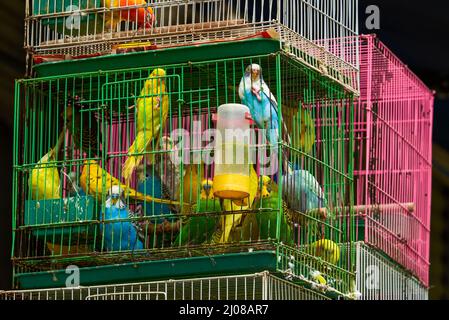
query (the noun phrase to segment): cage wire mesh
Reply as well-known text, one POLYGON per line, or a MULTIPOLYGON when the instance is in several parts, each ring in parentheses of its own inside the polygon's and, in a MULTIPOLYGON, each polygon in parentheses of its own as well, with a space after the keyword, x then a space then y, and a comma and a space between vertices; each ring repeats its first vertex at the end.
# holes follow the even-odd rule
POLYGON ((26 15, 26 35, 25 46, 34 62, 46 61, 74 57, 114 53, 137 47, 161 48, 169 46, 194 44, 218 41, 230 41, 254 36, 270 29, 276 30, 287 50, 312 66, 357 92, 358 88, 358 68, 357 41, 351 41, 358 33, 358 0, 325 1, 309 0, 171 0, 44 0, 27 0, 26 15))
POLYGON ((350 291, 351 265, 350 250, 340 250, 337 244, 351 241, 354 235, 352 216, 353 146, 353 95, 340 85, 281 53, 271 55, 174 65, 148 69, 133 69, 21 80, 16 85, 14 176, 14 234, 13 259, 16 276, 38 271, 61 270, 73 263, 82 267, 227 253, 251 252, 277 249, 277 269, 282 271, 294 260, 300 260, 292 270, 312 282, 319 272, 343 293, 350 291), (257 126, 257 114, 246 112, 245 120, 251 128, 249 135, 233 138, 234 147, 244 143, 244 163, 226 170, 238 170, 242 181, 248 181, 249 187, 244 198, 230 200, 213 197, 218 193, 217 164, 209 161, 220 149, 210 135, 210 130, 217 128, 217 107, 227 103, 238 103, 242 101, 251 109, 259 102, 278 105, 279 113, 271 114, 272 135, 257 126), (257 83, 262 86, 262 78, 266 87, 257 92, 257 83))
POLYGON ((358 229, 357 238, 380 249, 406 268, 427 285, 429 280, 429 256, 430 222, 432 144, 433 108, 433 93, 383 44, 374 36, 360 36, 361 59, 361 94, 358 106, 355 109, 355 145, 356 149, 355 168, 356 209, 358 229))
POLYGON ((356 245, 357 254, 356 263, 356 269, 357 289, 361 294, 361 300, 428 300, 428 291, 427 287, 407 270, 401 266, 377 249, 359 241, 356 245))
POLYGON ((107 285, 86 287, 31 290, 0 292, 0 300, 326 300, 330 299, 319 293, 279 278, 267 272, 243 275, 212 277, 152 282, 107 285))

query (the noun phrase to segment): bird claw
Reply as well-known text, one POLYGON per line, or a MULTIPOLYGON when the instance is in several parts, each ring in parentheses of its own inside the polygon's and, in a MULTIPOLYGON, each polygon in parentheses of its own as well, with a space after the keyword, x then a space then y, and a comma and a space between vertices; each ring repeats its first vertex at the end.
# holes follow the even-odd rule
POLYGON ((131 110, 135 108, 135 105, 131 105, 133 106, 129 106, 128 109, 129 110, 131 110))

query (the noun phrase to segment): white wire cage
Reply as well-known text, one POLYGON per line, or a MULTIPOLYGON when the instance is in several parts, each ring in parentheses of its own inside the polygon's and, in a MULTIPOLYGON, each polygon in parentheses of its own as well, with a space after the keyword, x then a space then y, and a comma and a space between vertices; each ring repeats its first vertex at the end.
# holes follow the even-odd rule
POLYGON ((358 0, 166 0, 27 0, 25 47, 30 54, 36 57, 61 55, 65 58, 113 53, 118 48, 146 43, 148 48, 159 48, 219 41, 231 41, 251 37, 273 28, 277 33, 286 50, 304 62, 325 73, 354 91, 358 92, 358 42, 355 36, 358 35, 358 0))
POLYGON ((128 284, 118 284, 98 286, 69 288, 59 288, 32 290, 27 290, 0 292, 0 300, 328 300, 329 298, 317 292, 279 278, 267 272, 253 274, 198 278, 194 279, 171 280, 128 284))
POLYGON ((428 300, 428 288, 423 284, 409 272, 398 264, 391 260, 380 251, 361 242, 356 242, 356 283, 357 289, 361 294, 361 300, 428 300))

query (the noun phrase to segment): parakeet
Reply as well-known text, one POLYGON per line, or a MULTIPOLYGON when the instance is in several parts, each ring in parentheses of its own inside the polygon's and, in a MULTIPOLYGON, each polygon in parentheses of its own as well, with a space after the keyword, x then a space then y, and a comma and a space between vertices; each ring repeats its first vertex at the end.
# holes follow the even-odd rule
MULTIPOLYGON (((153 166, 145 165, 139 165, 137 170, 138 176, 138 182, 137 191, 143 194, 162 199, 169 199, 168 191, 161 179, 156 171, 153 166)), ((142 214, 145 216, 156 216, 161 215, 170 214, 170 209, 168 205, 159 203, 150 202, 141 203, 142 207, 142 214)), ((162 218, 155 218, 150 220, 153 224, 155 222, 158 224, 162 223, 164 219, 162 218)))
POLYGON ((266 129, 267 139, 270 144, 273 145, 277 144, 279 135, 279 125, 278 103, 263 79, 261 67, 257 64, 251 64, 246 68, 245 73, 241 80, 239 87, 239 96, 243 104, 245 104, 250 110, 252 119, 253 119, 259 129, 266 129))
POLYGON ((123 166, 122 176, 128 186, 132 174, 143 159, 143 155, 132 155, 134 154, 152 150, 152 140, 158 137, 164 126, 166 121, 169 109, 169 97, 166 91, 165 81, 163 78, 166 74, 165 70, 161 69, 154 69, 151 73, 149 77, 145 82, 144 86, 136 103, 137 112, 136 119, 136 137, 132 145, 128 151, 128 157, 123 166))
POLYGON ((118 24, 123 21, 127 21, 136 23, 139 29, 142 28, 151 28, 155 20, 154 12, 152 8, 148 6, 146 0, 104 0, 104 7, 112 11, 105 12, 105 30, 110 31, 118 24), (145 7, 134 8, 130 9, 126 9, 126 7, 138 6, 142 6, 145 5, 145 7), (122 9, 116 9, 118 8, 124 8, 122 9))
POLYGON ((124 196, 140 201, 144 201, 157 203, 171 205, 180 205, 180 202, 175 201, 160 199, 147 195, 145 195, 130 188, 125 185, 120 183, 120 181, 101 168, 95 160, 85 160, 80 180, 80 185, 86 193, 91 195, 100 202, 102 201, 103 194, 106 194, 113 185, 119 185, 124 192, 124 196))
POLYGON ((57 166, 48 165, 49 162, 56 161, 56 156, 59 152, 62 142, 63 144, 65 130, 59 135, 59 137, 56 146, 45 155, 40 160, 31 171, 28 182, 31 190, 31 198, 35 200, 58 199, 60 198, 60 177, 57 166))
POLYGON ((188 203, 192 205, 198 201, 201 191, 201 182, 204 177, 204 171, 203 164, 187 164, 185 167, 183 181, 183 185, 178 188, 177 189, 178 194, 177 198, 181 199, 181 191, 183 196, 183 202, 188 203))
POLYGON ((179 200, 179 192, 178 192, 181 179, 181 169, 179 164, 175 161, 178 151, 177 147, 169 136, 163 136, 161 139, 161 147, 160 149, 161 153, 156 156, 155 165, 155 170, 160 177, 166 190, 167 194, 169 198, 175 200, 179 200))
POLYGON ((330 240, 326 239, 322 239, 312 243, 309 247, 309 253, 313 255, 321 258, 325 261, 329 262, 330 264, 337 265, 340 259, 340 249, 338 245, 334 242, 330 240))
POLYGON ((101 221, 105 223, 100 224, 100 231, 102 232, 104 239, 104 247, 107 251, 140 250, 145 247, 138 237, 138 232, 136 227, 131 221, 110 222, 111 220, 124 219, 129 219, 129 212, 121 197, 123 190, 117 185, 113 185, 109 190, 109 196, 105 203, 104 213, 101 213, 101 221))
POLYGON ((315 270, 313 270, 310 275, 314 282, 321 285, 326 285, 327 283, 326 279, 323 276, 319 271, 315 270))
POLYGON ((85 111, 90 108, 82 103, 80 97, 76 96, 74 98, 69 100, 66 110, 61 114, 65 120, 65 125, 68 129, 72 137, 75 148, 87 154, 88 157, 101 157, 102 132, 99 124, 93 112, 89 111, 85 111))
POLYGON ((283 197, 285 200, 287 207, 299 213, 291 217, 294 222, 298 223, 303 227, 307 227, 310 234, 315 239, 319 237, 321 228, 320 220, 325 220, 326 217, 320 215, 324 211, 316 210, 327 207, 327 201, 323 190, 318 182, 312 174, 305 170, 296 170, 291 173, 284 175, 282 183, 283 183, 283 197), (308 215, 315 219, 307 219, 307 215, 308 215))
MULTIPOLYGON (((273 209, 271 210, 263 210, 257 214, 257 218, 261 240, 276 239, 277 221, 279 208, 278 187, 269 176, 261 176, 260 181, 261 187, 253 207, 255 210, 260 209, 273 209)), ((288 213, 284 211, 289 210, 283 206, 283 213, 281 217, 280 241, 288 245, 293 245, 293 237, 291 225, 288 220, 288 213)), ((281 199, 281 206, 283 202, 281 199)))
POLYGON ((193 244, 198 245, 209 241, 211 238, 219 221, 219 216, 196 215, 199 213, 212 213, 221 211, 220 201, 214 197, 213 188, 213 181, 207 179, 202 181, 200 198, 196 205, 192 207, 192 212, 183 219, 183 226, 181 233, 176 240, 175 243, 181 243, 181 245, 193 244))
POLYGON ((250 167, 249 196, 247 199, 243 199, 240 201, 227 199, 223 200, 223 209, 227 214, 223 215, 221 219, 221 229, 222 231, 219 242, 222 243, 226 243, 229 241, 229 237, 234 228, 238 226, 242 223, 243 214, 237 212, 247 210, 251 208, 257 193, 258 185, 258 178, 257 174, 252 165, 250 167), (229 213, 231 212, 235 212, 237 213, 229 213))
POLYGON ((316 137, 314 120, 312 115, 310 111, 302 107, 294 106, 284 107, 282 111, 284 116, 283 118, 287 128, 288 132, 292 133, 291 138, 291 143, 292 147, 302 151, 303 152, 310 154, 315 143, 316 137))
MULTIPOLYGON (((257 64, 251 64, 246 68, 245 73, 240 82, 238 91, 241 102, 249 108, 252 119, 256 124, 259 129, 265 129, 266 139, 271 146, 275 146, 278 142, 279 138, 279 119, 278 104, 276 99, 263 79, 261 67, 257 64)), ((288 150, 283 147, 283 164, 284 172, 291 172, 292 170, 288 160, 288 150)), ((284 139, 288 145, 291 145, 291 138, 285 123, 281 121, 283 128, 283 135, 284 139)), ((277 174, 274 178, 276 182, 278 178, 277 174)))

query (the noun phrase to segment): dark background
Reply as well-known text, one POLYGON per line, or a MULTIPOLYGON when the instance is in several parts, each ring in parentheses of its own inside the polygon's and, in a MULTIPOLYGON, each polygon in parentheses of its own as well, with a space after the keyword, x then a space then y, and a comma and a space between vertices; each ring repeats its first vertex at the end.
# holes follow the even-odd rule
MULTIPOLYGON (((359 0, 360 14, 360 33, 377 33, 380 39, 390 48, 432 89, 436 90, 434 135, 434 158, 431 255, 431 299, 449 299, 449 246, 446 245, 449 239, 449 153, 445 150, 449 150, 449 86, 449 0, 429 0, 424 2, 401 0, 359 0), (366 7, 373 4, 379 6, 381 15, 380 30, 365 30, 366 7)), ((3 1, 0 13, 1 26, 0 31, 0 97, 1 101, 0 118, 0 276, 0 289, 9 289, 11 284, 11 266, 10 262, 11 232, 12 142, 14 85, 14 79, 23 77, 25 70, 25 53, 23 49, 23 32, 24 1, 3 1)))

